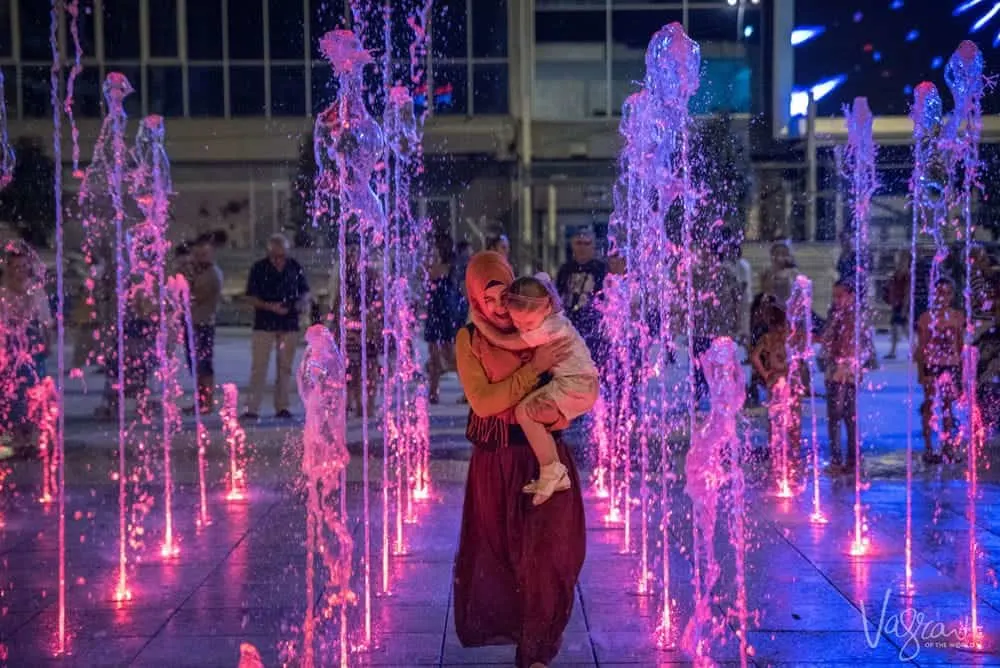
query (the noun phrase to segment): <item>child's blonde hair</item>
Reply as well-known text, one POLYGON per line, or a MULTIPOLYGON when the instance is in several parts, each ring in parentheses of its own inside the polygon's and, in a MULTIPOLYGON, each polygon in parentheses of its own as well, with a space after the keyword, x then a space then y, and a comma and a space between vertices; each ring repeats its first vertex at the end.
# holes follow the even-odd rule
POLYGON ((548 275, 544 273, 539 273, 532 277, 520 277, 513 282, 505 293, 505 302, 509 310, 522 311, 537 311, 549 307, 554 314, 562 311, 561 301, 548 275))

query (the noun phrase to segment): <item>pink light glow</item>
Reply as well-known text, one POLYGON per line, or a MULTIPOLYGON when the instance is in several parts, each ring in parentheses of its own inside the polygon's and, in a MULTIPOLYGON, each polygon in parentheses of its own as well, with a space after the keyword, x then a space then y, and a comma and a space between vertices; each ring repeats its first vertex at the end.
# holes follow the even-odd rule
POLYGON ((246 500, 248 493, 245 466, 246 434, 238 419, 238 390, 234 383, 223 384, 223 401, 220 411, 220 416, 227 444, 229 448, 229 467, 227 500, 235 502, 246 500))

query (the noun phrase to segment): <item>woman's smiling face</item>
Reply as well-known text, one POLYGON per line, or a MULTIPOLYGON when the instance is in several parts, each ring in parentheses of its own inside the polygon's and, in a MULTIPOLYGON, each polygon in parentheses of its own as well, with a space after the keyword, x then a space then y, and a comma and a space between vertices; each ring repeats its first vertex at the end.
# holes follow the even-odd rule
POLYGON ((484 291, 481 306, 483 313, 492 324, 501 329, 510 329, 513 325, 509 312, 503 303, 503 295, 507 287, 501 284, 496 284, 489 287, 484 291))

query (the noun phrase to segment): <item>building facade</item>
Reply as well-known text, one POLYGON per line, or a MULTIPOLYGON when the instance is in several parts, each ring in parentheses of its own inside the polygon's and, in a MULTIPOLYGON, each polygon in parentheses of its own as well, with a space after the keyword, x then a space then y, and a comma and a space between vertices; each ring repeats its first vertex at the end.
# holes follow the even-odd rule
MULTIPOLYGON (((622 102, 642 77, 644 48, 655 30, 672 20, 681 22, 701 45, 706 76, 693 108, 696 113, 730 113, 742 133, 750 116, 765 113, 769 104, 767 43, 773 22, 768 5, 751 0, 434 0, 429 28, 431 47, 426 58, 427 84, 414 92, 429 105, 425 131, 428 172, 417 206, 443 228, 476 242, 489 226, 503 225, 520 244, 522 258, 536 264, 556 259, 567 229, 580 224, 606 225, 619 138, 617 130, 622 102)), ((342 0, 94 0, 82 2, 78 25, 59 24, 56 38, 67 68, 73 65, 78 40, 82 69, 74 81, 73 106, 83 161, 89 157, 102 114, 101 83, 108 72, 123 72, 136 88, 127 105, 133 134, 139 117, 156 113, 167 118, 167 148, 173 164, 175 229, 185 235, 211 228, 227 229, 234 247, 260 247, 268 234, 291 225, 289 203, 302 140, 312 127, 313 115, 333 101, 330 69, 318 52, 318 38, 328 30, 353 23, 349 6, 342 0)), ((52 60, 49 3, 37 0, 8 0, 0 5, 0 67, 4 73, 12 136, 52 136, 49 72, 52 60)), ((392 2, 394 77, 406 80, 409 54, 407 16, 392 2)), ((370 20, 364 34, 369 44, 381 44, 382 21, 370 20)), ((64 158, 73 154, 69 132, 64 132, 64 158)))

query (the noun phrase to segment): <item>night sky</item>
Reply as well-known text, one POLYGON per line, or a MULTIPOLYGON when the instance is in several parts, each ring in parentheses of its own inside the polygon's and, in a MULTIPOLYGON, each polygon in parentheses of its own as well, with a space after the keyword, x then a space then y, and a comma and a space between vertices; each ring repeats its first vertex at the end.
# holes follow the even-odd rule
MULTIPOLYGON (((859 95, 867 96, 876 115, 902 115, 908 113, 913 86, 926 79, 937 84, 948 107, 952 105, 944 80, 944 64, 962 39, 973 39, 984 52, 988 73, 1000 73, 1000 46, 993 45, 1000 31, 1000 2, 992 0, 837 0, 796 0, 795 27, 825 27, 825 32, 795 48, 795 88, 804 89, 839 75, 846 75, 844 82, 819 102, 819 115, 839 114, 843 105, 859 95), (977 32, 970 32, 981 18, 983 24, 977 32), (955 10, 964 6, 967 10, 955 15, 955 10)), ((984 110, 992 114, 1000 111, 999 91, 984 99, 984 110)))

